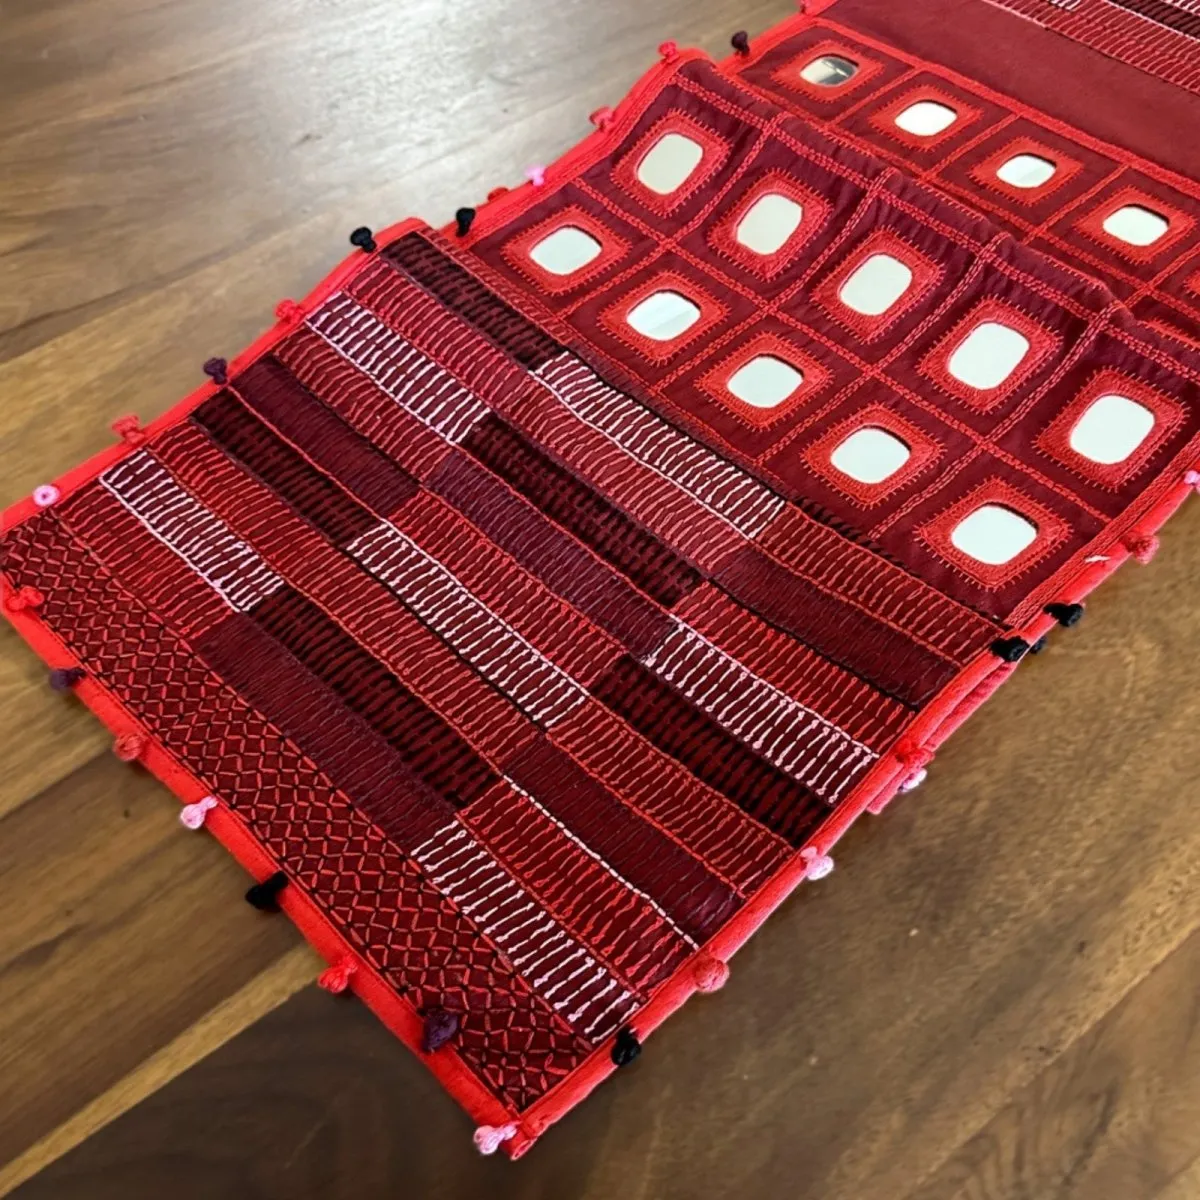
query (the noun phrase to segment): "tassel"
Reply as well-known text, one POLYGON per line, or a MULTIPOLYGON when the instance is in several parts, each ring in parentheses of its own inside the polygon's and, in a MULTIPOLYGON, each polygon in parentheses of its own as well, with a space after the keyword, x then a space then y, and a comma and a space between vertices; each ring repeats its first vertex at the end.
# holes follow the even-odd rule
POLYGON ((992 642, 990 647, 990 651, 1006 663, 1015 663, 1020 661, 1029 650, 1029 643, 1018 637, 1003 639, 998 639, 992 642))
POLYGON ((49 676, 49 684, 52 690, 62 693, 69 692, 88 675, 86 670, 80 667, 70 667, 68 668, 57 668, 50 671, 49 676))
POLYGON ((435 1051, 450 1041, 458 1032, 461 1022, 458 1014, 439 1008, 434 1008, 425 1013, 422 1040, 422 1051, 427 1054, 435 1051))
POLYGON ((146 435, 136 415, 127 415, 118 418, 111 425, 112 431, 128 444, 135 447, 143 444, 146 440, 146 435))
POLYGON ((30 585, 24 585, 10 592, 6 601, 6 607, 9 611, 16 612, 35 609, 39 608, 44 602, 44 594, 38 589, 30 585))
POLYGON ((598 109, 591 113, 589 117, 590 123, 600 130, 607 130, 613 124, 614 118, 614 110, 610 107, 605 106, 598 109))
POLYGON ((697 990, 704 993, 712 993, 723 987, 729 978, 730 972, 728 965, 707 952, 701 952, 694 961, 693 972, 697 990))
POLYGON ((302 307, 296 302, 290 299, 284 299, 275 307, 275 317, 279 322, 289 325, 296 325, 302 323, 305 315, 302 307))
POLYGON ((118 759, 123 762, 134 762, 141 756, 147 746, 147 740, 145 736, 138 733, 131 732, 116 736, 113 745, 113 752, 118 759))
POLYGON ((673 63, 679 56, 679 48, 677 42, 673 40, 667 40, 660 44, 658 48, 658 52, 662 61, 668 64, 673 63))
POLYGON ((476 209, 469 207, 461 207, 455 212, 456 230, 457 236, 461 238, 466 237, 469 233, 473 222, 476 216, 476 209))
POLYGON ((1200 470, 1188 470, 1182 479, 1185 484, 1200 493, 1200 470))
POLYGON ((210 377, 213 382, 219 386, 224 386, 228 381, 228 364, 224 358, 214 357, 206 360, 202 366, 203 373, 210 377))
POLYGON ((493 1155, 503 1143, 513 1138, 519 1129, 515 1122, 500 1126, 481 1125, 477 1128, 473 1136, 474 1143, 479 1152, 484 1155, 493 1155))
POLYGON ((194 831, 200 829, 205 823, 207 813, 219 806, 214 796, 207 796, 197 802, 186 805, 181 809, 179 816, 180 823, 186 828, 194 831))
POLYGON ((545 185, 545 176, 546 168, 541 165, 533 165, 526 169, 525 174, 527 178, 531 183, 534 188, 539 188, 545 185))
POLYGON ((335 964, 330 966, 319 975, 317 982, 319 987, 333 994, 342 994, 348 989, 352 976, 357 972, 357 963, 353 958, 347 957, 335 964))
POLYGON ((804 876, 805 879, 814 881, 822 879, 829 875, 834 868, 834 861, 831 856, 821 853, 814 847, 809 846, 801 851, 800 856, 807 864, 807 869, 804 876))
POLYGON ((1056 602, 1045 605, 1043 611, 1054 618, 1061 627, 1073 627, 1082 619, 1085 610, 1082 604, 1075 603, 1069 604, 1056 602))
POLYGON ((364 226, 356 228, 349 237, 350 244, 362 250, 366 253, 373 253, 378 247, 370 228, 364 226))
POLYGON ((486 198, 488 202, 493 202, 509 192, 510 189, 506 186, 499 186, 490 190, 487 194, 486 198))
POLYGON ((1144 565, 1149 563, 1157 552, 1159 547, 1159 539, 1153 535, 1139 535, 1128 537, 1124 543, 1126 548, 1137 562, 1144 565))
POLYGON ((616 1067, 623 1067, 629 1065, 639 1057, 641 1052, 641 1044, 634 1030, 629 1027, 624 1027, 617 1033, 611 1053, 611 1058, 616 1067))
POLYGON ((59 500, 61 494, 59 489, 53 484, 43 484, 35 488, 32 493, 32 498, 35 505, 40 508, 45 508, 51 506, 59 500))
POLYGON ((289 884, 289 879, 286 873, 280 869, 263 881, 252 886, 245 894, 246 901, 260 911, 273 912, 278 910, 277 895, 289 884))
POLYGON ((750 44, 748 34, 744 31, 737 31, 731 37, 730 42, 733 49, 739 56, 746 57, 750 56, 750 44))

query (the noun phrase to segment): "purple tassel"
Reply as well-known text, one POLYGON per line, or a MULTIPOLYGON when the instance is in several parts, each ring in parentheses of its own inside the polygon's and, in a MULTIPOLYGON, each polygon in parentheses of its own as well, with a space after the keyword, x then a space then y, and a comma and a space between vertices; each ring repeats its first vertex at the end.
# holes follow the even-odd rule
POLYGON ((458 1014, 439 1008, 430 1010, 425 1014, 422 1044, 422 1050, 426 1053, 431 1053, 447 1043, 456 1035, 460 1026, 460 1019, 458 1014))
POLYGON ((69 692, 80 682, 86 678, 87 673, 83 668, 77 667, 52 669, 49 675, 49 684, 54 691, 62 693, 69 692))
POLYGON ((204 373, 210 377, 216 384, 223 385, 227 383, 228 377, 228 363, 224 358, 214 357, 205 361, 202 368, 204 373))

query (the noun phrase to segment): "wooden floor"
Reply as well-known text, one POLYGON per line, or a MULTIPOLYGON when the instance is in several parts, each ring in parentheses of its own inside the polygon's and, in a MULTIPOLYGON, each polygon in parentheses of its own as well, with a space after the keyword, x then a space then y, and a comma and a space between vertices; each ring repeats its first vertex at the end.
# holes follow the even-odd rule
MULTIPOLYGON (((180 831, 176 803, 142 771, 117 763, 99 726, 76 702, 50 693, 38 662, 5 626, 0 638, 0 1191, 29 1200, 270 1200, 512 1197, 569 1200, 795 1197, 806 1200, 1199 1200, 1200 1186, 1200 821, 1197 802, 1200 501, 1171 523, 1151 568, 1129 567, 1095 596, 1081 628, 1062 632, 940 753, 928 785, 843 841, 833 877, 794 896, 735 961, 727 988, 692 1002, 652 1039, 637 1066, 610 1081, 516 1165, 474 1154, 467 1119, 363 1007, 312 987, 319 964, 284 918, 262 917, 240 901, 246 878, 211 838, 180 831)), ((587 133, 586 113, 621 96, 666 36, 719 51, 732 28, 761 29, 791 8, 784 0, 569 0, 552 6, 527 0, 3 0, 0 21, 0 472, 7 501, 107 444, 117 414, 155 415, 196 384, 205 357, 234 352, 261 331, 278 299, 303 293, 344 253, 347 230, 414 212, 437 222, 587 133)))

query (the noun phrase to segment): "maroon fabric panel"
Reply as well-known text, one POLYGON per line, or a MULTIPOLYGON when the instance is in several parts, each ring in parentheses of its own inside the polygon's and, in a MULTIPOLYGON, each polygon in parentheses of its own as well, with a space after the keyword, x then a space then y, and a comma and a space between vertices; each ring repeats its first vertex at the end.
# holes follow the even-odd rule
POLYGON ((293 654, 401 755, 411 771, 457 808, 468 803, 494 782, 497 776, 454 729, 410 692, 336 623, 294 589, 285 586, 255 606, 252 614, 255 622, 293 654))
POLYGON ((914 643, 902 634, 832 596, 774 562, 754 546, 748 546, 723 565, 715 580, 734 598, 768 622, 799 639, 825 657, 908 706, 918 707, 954 677, 955 665, 914 643))
POLYGON ((702 580, 699 573, 591 488, 558 465, 499 418, 491 414, 476 425, 462 446, 544 513, 571 532, 663 606, 670 607, 702 580))
POLYGON ((231 392, 222 391, 198 407, 191 418, 214 442, 273 490, 336 544, 346 544, 377 523, 375 516, 315 468, 252 413, 231 392))
POLYGON ((549 588, 611 634, 636 656, 643 656, 660 643, 671 625, 668 617, 639 591, 589 553, 580 542, 547 519, 544 515, 473 460, 456 451, 442 465, 429 482, 430 487, 549 588))
POLYGON ((411 772, 400 754, 353 712, 336 693, 288 652, 247 614, 235 613, 194 641, 197 653, 269 721, 294 741, 309 759, 405 852, 412 850, 449 820, 455 809, 411 772))
POLYGON ((506 774, 631 884, 654 898, 678 926, 699 942, 706 941, 739 908, 738 896, 691 855, 630 808, 544 737, 537 740, 507 765, 506 774))
POLYGON ((637 662, 624 657, 592 687, 597 698, 665 753, 683 764, 698 778, 736 803, 740 808, 798 848, 829 811, 828 805, 779 769, 759 758, 637 662))
POLYGON ((562 351, 560 347, 538 328, 500 299, 482 283, 417 232, 398 239, 384 250, 383 257, 399 268, 487 337, 496 345, 528 368, 535 369, 562 351))
POLYGON ((385 516, 394 513, 419 487, 417 481, 359 434, 301 384, 275 357, 268 354, 236 377, 233 383, 242 399, 286 438, 368 507, 385 516))
POLYGON ((923 0, 919 3, 898 3, 894 0, 840 0, 826 14, 829 19, 886 42, 908 53, 935 61, 1007 95, 1011 95, 1049 115, 1057 117, 1101 139, 1127 147, 1190 178, 1200 178, 1200 140, 1193 135, 1200 119, 1200 97, 980 0, 923 0))

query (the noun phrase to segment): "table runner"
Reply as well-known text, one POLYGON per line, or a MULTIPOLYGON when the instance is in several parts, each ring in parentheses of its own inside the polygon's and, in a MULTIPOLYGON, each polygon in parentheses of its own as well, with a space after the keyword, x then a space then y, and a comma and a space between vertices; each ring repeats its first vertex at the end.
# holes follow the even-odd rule
POLYGON ((667 42, 656 65, 575 150, 436 231, 416 221, 353 236, 357 252, 242 355, 205 364, 210 381, 156 422, 118 421, 119 443, 8 510, 2 546, 6 614, 51 667, 113 729, 117 753, 154 771, 258 880, 247 898, 290 915, 330 963, 323 985, 359 995, 428 1065, 477 1122, 477 1146, 518 1155, 609 1072, 635 1060, 645 1037, 692 993, 720 987, 733 952, 800 881, 829 873, 832 846, 857 817, 919 781, 937 747, 1055 626, 1077 623, 1085 594, 1128 558, 1150 559, 1157 529, 1196 484, 1200 234, 1195 185, 1186 177, 876 35, 870 3, 843 0, 859 28, 810 9, 716 63, 667 42), (1152 424, 1123 459, 1098 463, 1074 449, 1073 433, 1102 399, 1133 401, 1152 424), (1017 333, 1027 348, 1001 383, 977 388, 954 372, 953 355, 984 324, 1017 333), (1002 563, 967 554, 959 534, 975 513, 998 510, 1023 517, 1032 539, 1002 563), (845 303, 855 271, 882 254, 908 270, 908 286, 881 312, 845 303), (878 430, 908 451, 883 479, 858 479, 836 465, 849 438, 878 430), (672 134, 700 149, 688 175, 664 193, 642 179, 647 154, 672 134), (1108 215, 1135 202, 1165 216, 1160 244, 1131 251, 1104 231, 1108 215), (801 214, 778 247, 747 246, 745 219, 764 197, 801 214), (1041 192, 996 184, 997 166, 1031 150, 1054 159, 1057 178, 1041 192), (770 404, 738 395, 738 372, 783 363, 791 389, 770 404), (630 317, 665 294, 688 302, 687 328, 639 332, 630 317), (955 120, 935 136, 906 135, 894 118, 922 100, 949 107, 955 120), (563 273, 539 249, 563 229, 587 236, 589 260, 563 273), (857 68, 846 81, 811 85, 803 68, 830 55, 857 68))

